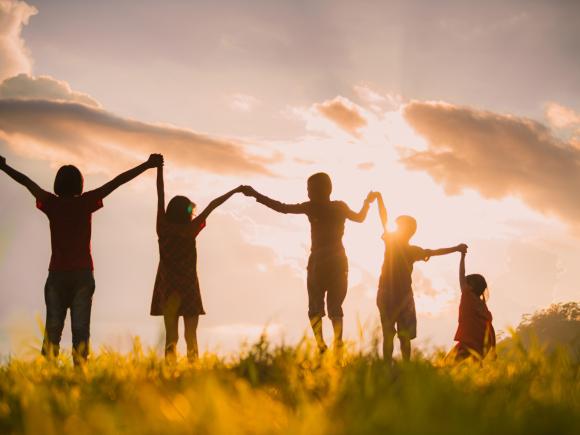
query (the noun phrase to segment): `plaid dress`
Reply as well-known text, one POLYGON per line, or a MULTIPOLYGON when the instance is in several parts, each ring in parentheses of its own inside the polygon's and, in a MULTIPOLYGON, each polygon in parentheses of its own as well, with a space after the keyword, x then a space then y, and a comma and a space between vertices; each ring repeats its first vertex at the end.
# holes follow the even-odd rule
POLYGON ((185 224, 175 224, 168 221, 164 215, 158 217, 158 236, 160 260, 154 287, 150 315, 166 315, 191 316, 205 314, 203 307, 197 273, 197 262, 196 237, 205 226, 205 221, 198 219, 193 219, 191 223, 185 224))

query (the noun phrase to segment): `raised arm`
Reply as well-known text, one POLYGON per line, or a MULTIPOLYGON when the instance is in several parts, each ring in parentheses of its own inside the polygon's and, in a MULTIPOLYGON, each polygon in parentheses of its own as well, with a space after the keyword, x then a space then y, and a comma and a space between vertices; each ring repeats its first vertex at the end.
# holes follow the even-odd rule
POLYGON ((233 195, 239 192, 244 192, 248 190, 248 186, 238 186, 238 187, 230 191, 223 195, 218 197, 211 201, 208 205, 196 218, 201 220, 205 221, 209 215, 213 210, 221 205, 233 195))
POLYGON ((387 230, 387 226, 388 218, 387 211, 385 206, 384 201, 380 192, 375 192, 375 196, 377 200, 378 206, 378 211, 382 226, 385 232, 387 230))
POLYGON ((445 255, 456 252, 463 252, 467 247, 464 243, 453 247, 430 250, 425 250, 426 253, 428 257, 439 256, 445 255))
POLYGON ((159 232, 161 221, 165 214, 165 201, 164 186, 163 165, 159 165, 157 168, 157 184, 156 182, 157 188, 157 231, 159 232))
POLYGON ((375 197, 374 192, 369 192, 363 203, 363 204, 359 212, 357 213, 353 211, 348 208, 347 213, 347 219, 352 221, 361 223, 365 220, 368 213, 369 207, 371 203, 375 197))
POLYGON ((4 156, 0 156, 0 169, 4 172, 14 180, 28 189, 31 194, 38 200, 42 200, 50 196, 50 193, 44 190, 33 181, 27 176, 13 168, 8 165, 4 156))
POLYGON ((287 214, 304 214, 307 212, 305 204, 286 204, 270 198, 254 190, 253 188, 249 187, 247 192, 243 192, 248 196, 251 196, 255 198, 257 202, 258 202, 277 212, 287 214))
POLYGON ((159 154, 151 154, 147 161, 119 175, 99 188, 96 189, 92 192, 103 198, 107 196, 119 187, 135 178, 148 169, 158 167, 163 164, 163 157, 159 154))
POLYGON ((461 251, 461 257, 459 271, 459 277, 460 287, 462 292, 469 290, 469 286, 466 279, 465 266, 465 259, 467 251, 466 252, 466 249, 461 251))

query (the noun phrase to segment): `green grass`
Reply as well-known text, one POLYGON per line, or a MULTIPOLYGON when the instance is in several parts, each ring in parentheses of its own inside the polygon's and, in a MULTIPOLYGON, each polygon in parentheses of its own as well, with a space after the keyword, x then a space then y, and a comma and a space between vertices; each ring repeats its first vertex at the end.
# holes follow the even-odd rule
POLYGON ((388 367, 381 361, 375 348, 366 351, 346 350, 340 362, 330 352, 320 359, 307 341, 295 347, 269 345, 265 339, 235 355, 224 360, 208 353, 192 366, 182 359, 175 365, 167 365, 153 353, 144 353, 137 343, 133 352, 126 355, 101 351, 82 369, 73 368, 69 357, 63 356, 57 362, 9 360, 0 367, 0 433, 59 434, 108 433, 155 434, 159 433, 284 434, 356 434, 377 433, 400 434, 580 434, 580 379, 579 364, 562 351, 547 354, 538 348, 527 350, 522 346, 512 346, 495 361, 486 361, 483 365, 466 363, 453 367, 443 365, 442 354, 416 357, 411 363, 388 367))

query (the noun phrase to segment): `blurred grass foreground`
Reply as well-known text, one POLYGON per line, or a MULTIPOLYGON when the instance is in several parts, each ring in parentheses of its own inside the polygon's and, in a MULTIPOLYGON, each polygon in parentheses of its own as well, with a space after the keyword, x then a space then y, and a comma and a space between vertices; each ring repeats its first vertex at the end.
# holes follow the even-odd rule
POLYGON ((0 366, 0 433, 54 434, 117 433, 140 434, 183 433, 206 434, 375 434, 580 434, 580 370, 576 344, 549 348, 538 341, 515 333, 499 345, 498 359, 447 365, 442 352, 426 355, 416 354, 410 363, 388 367, 378 355, 377 344, 358 350, 352 343, 340 357, 328 352, 321 358, 307 339, 295 346, 272 346, 265 338, 225 359, 207 353, 192 365, 184 359, 168 365, 153 352, 144 352, 136 339, 133 351, 124 355, 104 350, 94 354, 84 367, 75 369, 68 354, 55 361, 10 359, 0 366))

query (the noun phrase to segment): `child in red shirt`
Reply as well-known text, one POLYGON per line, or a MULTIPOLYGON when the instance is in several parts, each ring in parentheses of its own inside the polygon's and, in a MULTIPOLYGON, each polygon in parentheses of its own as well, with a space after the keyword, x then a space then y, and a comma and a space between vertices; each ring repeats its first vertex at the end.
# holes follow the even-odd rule
POLYGON ((459 276, 461 292, 458 325, 454 340, 458 342, 450 354, 451 358, 457 361, 473 356, 480 359, 484 357, 490 352, 494 352, 496 343, 495 332, 492 323, 492 315, 486 304, 484 294, 488 287, 485 278, 478 274, 465 275, 465 258, 467 251, 466 246, 461 253, 459 276))
POLYGON ((50 228, 52 253, 49 268, 49 273, 45 286, 46 320, 42 354, 48 357, 57 356, 67 311, 71 310, 71 323, 73 346, 73 358, 76 365, 87 359, 89 349, 90 321, 92 298, 95 287, 93 272, 93 263, 90 246, 91 236, 91 214, 103 206, 102 200, 118 187, 134 178, 146 170, 163 164, 162 155, 154 154, 144 163, 120 175, 97 189, 83 193, 83 176, 76 166, 68 165, 59 168, 54 183, 54 194, 45 191, 29 178, 6 164, 6 159, 0 155, 0 169, 16 181, 26 187, 35 198, 37 207, 48 216, 50 228))
POLYGON ((196 239, 201 230, 206 227, 206 219, 212 211, 236 193, 245 191, 247 187, 241 186, 213 200, 199 215, 194 217, 195 204, 184 196, 174 196, 165 209, 163 170, 159 165, 157 175, 158 208, 157 215, 157 229, 160 257, 154 288, 150 314, 154 316, 163 315, 166 332, 165 356, 167 360, 175 360, 178 337, 178 319, 183 316, 188 360, 193 361, 198 357, 198 346, 196 333, 199 316, 205 314, 202 302, 197 270, 197 260, 196 239))

